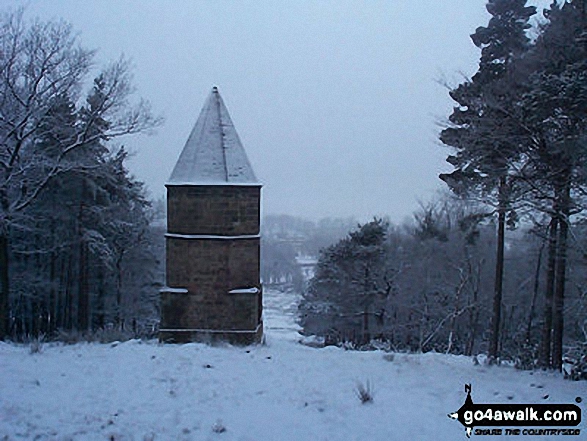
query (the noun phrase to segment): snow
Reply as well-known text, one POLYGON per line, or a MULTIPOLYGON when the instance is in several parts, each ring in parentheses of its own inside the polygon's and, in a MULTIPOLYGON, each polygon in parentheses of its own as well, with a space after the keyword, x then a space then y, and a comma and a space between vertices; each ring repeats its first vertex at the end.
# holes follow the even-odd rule
POLYGON ((260 238, 260 234, 254 235, 242 235, 232 236, 210 235, 190 235, 186 234, 166 233, 165 237, 173 238, 186 239, 221 239, 225 240, 240 239, 256 239, 260 238))
POLYGON ((260 187, 264 186, 260 183, 252 182, 231 182, 229 183, 221 181, 215 182, 210 181, 204 183, 196 181, 177 181, 171 182, 169 181, 164 184, 166 186, 196 186, 200 185, 207 186, 219 186, 242 187, 260 187))
POLYGON ((187 141, 175 167, 166 185, 244 185, 259 186, 259 185, 226 107, 216 87, 214 87, 202 109, 197 121, 187 141))
POLYGON ((240 334, 256 334, 259 330, 262 324, 259 324, 254 330, 246 329, 242 330, 234 329, 216 329, 194 328, 160 328, 161 331, 172 332, 187 332, 192 333, 192 332, 212 334, 221 334, 225 333, 240 334))
POLYGON ((171 293, 186 294, 188 293, 188 289, 184 288, 176 288, 168 287, 164 287, 160 289, 160 292, 171 293))
POLYGON ((308 256, 296 256, 295 260, 298 264, 303 266, 306 265, 310 266, 314 266, 318 263, 318 259, 316 257, 308 256))
MULTIPOLYGON (((299 344, 293 314, 297 298, 295 294, 266 291, 265 296, 266 344, 248 347, 208 346, 201 344, 171 345, 137 341, 109 344, 45 344, 40 353, 31 353, 28 346, 0 343, 0 439, 17 440, 254 440, 466 440, 464 429, 459 423, 448 418, 447 414, 456 410, 465 402, 464 383, 472 383, 474 402, 573 403, 577 396, 587 397, 587 383, 565 381, 558 375, 542 372, 523 372, 507 367, 476 366, 468 357, 437 354, 387 354, 383 352, 354 352, 332 347, 314 348, 299 344), (362 405, 356 395, 357 384, 368 382, 374 387, 374 402, 362 405)), ((533 441, 553 438, 534 436, 533 441)), ((492 436, 491 440, 512 438, 492 436)))
POLYGON ((229 291, 229 294, 255 294, 259 293, 259 289, 255 287, 251 287, 253 288, 248 288, 234 289, 229 291))

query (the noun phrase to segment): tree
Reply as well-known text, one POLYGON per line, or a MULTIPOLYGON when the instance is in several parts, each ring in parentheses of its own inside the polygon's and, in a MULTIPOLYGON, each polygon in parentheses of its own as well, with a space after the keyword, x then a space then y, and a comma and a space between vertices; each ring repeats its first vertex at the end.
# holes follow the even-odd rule
POLYGON ((587 131, 587 47, 587 3, 583 0, 574 0, 560 5, 553 3, 549 11, 545 11, 548 22, 543 28, 530 55, 520 63, 520 69, 526 73, 526 89, 520 104, 520 114, 526 126, 534 132, 537 141, 528 152, 529 164, 525 171, 527 180, 532 182, 532 202, 536 208, 550 216, 548 271, 541 360, 543 366, 561 369, 563 353, 563 314, 567 266, 568 240, 571 218, 582 211, 587 181, 587 131))
POLYGON ((449 119, 451 125, 442 131, 440 138, 443 143, 456 149, 456 154, 448 156, 447 161, 456 168, 452 173, 440 175, 453 191, 462 195, 476 194, 487 203, 492 203, 492 195, 496 197, 497 227, 497 241, 492 320, 489 348, 490 359, 496 359, 500 353, 498 348, 503 290, 505 227, 507 212, 512 213, 515 185, 515 163, 519 161, 521 145, 525 144, 528 135, 510 115, 516 92, 512 89, 509 75, 511 67, 515 60, 528 50, 529 42, 526 32, 530 26, 529 19, 536 13, 536 7, 526 6, 526 0, 488 0, 487 9, 492 16, 487 27, 479 27, 471 37, 475 45, 481 49, 481 57, 478 71, 472 78, 451 91, 450 95, 458 103, 449 119))
POLYGON ((70 25, 61 21, 26 21, 21 11, 4 14, 0 22, 0 271, 0 340, 6 336, 9 328, 10 260, 13 238, 16 229, 25 222, 26 212, 38 199, 40 194, 57 178, 73 172, 80 174, 93 172, 94 165, 85 164, 78 153, 99 142, 112 140, 121 136, 145 131, 158 124, 159 120, 153 116, 145 100, 133 105, 129 100, 132 90, 128 62, 122 59, 110 65, 99 76, 101 97, 94 94, 95 104, 91 103, 85 116, 74 120, 72 116, 79 100, 82 87, 92 65, 95 52, 82 47, 70 25))
POLYGON ((384 303, 392 290, 386 270, 386 241, 388 224, 378 218, 361 226, 346 237, 323 251, 318 262, 315 276, 311 281, 300 308, 303 326, 307 332, 324 335, 336 341, 350 340, 355 343, 368 343, 373 336, 373 332, 376 327, 372 319, 381 323, 385 315, 384 303))
MULTIPOLYGON (((542 366, 560 368, 562 363, 564 322, 563 318, 569 233, 572 218, 582 211, 585 192, 587 100, 586 51, 587 31, 586 4, 584 0, 573 0, 559 4, 555 2, 544 12, 548 22, 540 28, 535 44, 518 44, 516 39, 505 40, 512 49, 509 62, 496 57, 489 67, 491 82, 475 81, 483 67, 483 54, 478 74, 450 94, 460 105, 450 117, 454 126, 442 131, 441 140, 457 149, 457 154, 447 158, 457 168, 452 174, 440 176, 456 191, 470 190, 485 201, 490 201, 489 194, 483 190, 497 188, 498 236, 498 252, 490 355, 495 356, 498 342, 501 284, 499 263, 503 256, 503 228, 506 212, 519 192, 519 201, 530 211, 544 213, 549 217, 543 332, 540 357, 542 366), (496 184, 487 187, 487 182, 496 184)), ((523 2, 510 2, 511 11, 522 11, 523 2)), ((487 32, 477 32, 479 40, 491 45, 487 32)), ((519 24, 527 23, 527 18, 521 17, 519 24)), ((489 3, 507 5, 507 1, 489 3)))

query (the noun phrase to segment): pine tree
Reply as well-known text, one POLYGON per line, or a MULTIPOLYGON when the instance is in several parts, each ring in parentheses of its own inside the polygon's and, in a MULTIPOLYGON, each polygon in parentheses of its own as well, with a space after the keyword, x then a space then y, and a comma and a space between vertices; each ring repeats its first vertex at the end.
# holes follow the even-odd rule
MULTIPOLYGON (((128 62, 120 60, 105 69, 99 79, 103 83, 102 96, 92 95, 96 102, 89 118, 82 118, 75 109, 95 52, 81 47, 70 25, 63 22, 26 22, 22 11, 4 15, 0 20, 0 115, 0 235, 0 339, 5 338, 14 324, 15 314, 9 312, 11 301, 21 307, 31 299, 24 290, 14 294, 10 283, 13 265, 25 264, 28 254, 35 254, 40 259, 39 251, 28 250, 19 261, 14 261, 14 250, 21 247, 22 243, 15 243, 26 228, 42 224, 43 218, 50 217, 41 209, 43 196, 58 188, 60 183, 69 182, 73 176, 84 184, 75 188, 81 202, 87 194, 92 194, 92 189, 85 186, 88 176, 100 166, 99 162, 83 162, 89 158, 100 158, 105 147, 103 143, 124 135, 143 132, 159 123, 144 101, 134 105, 128 101, 132 91, 128 62)), ((66 322, 73 322, 71 311, 78 311, 76 321, 81 321, 84 328, 87 322, 86 303, 87 283, 82 280, 89 276, 87 240, 79 240, 78 257, 68 256, 71 262, 76 261, 82 265, 78 289, 82 291, 77 307, 73 309, 73 283, 68 283, 63 301, 65 312, 70 315, 62 318, 66 322)), ((89 211, 84 201, 78 207, 78 225, 84 223, 89 211)), ((56 259, 52 258, 49 272, 53 281, 59 272, 56 259)), ((73 272, 62 268, 62 280, 73 280, 73 272)), ((80 226, 79 237, 87 238, 80 226)), ((36 303, 27 308, 31 310, 39 309, 36 303)))
POLYGON ((315 276, 312 280, 300 307, 303 326, 306 332, 329 337, 336 341, 350 340, 356 343, 367 343, 373 336, 374 323, 373 318, 381 320, 384 315, 384 305, 391 289, 386 277, 386 243, 388 224, 379 219, 375 219, 352 232, 346 237, 322 252, 318 263, 315 276))
POLYGON ((517 101, 516 91, 512 87, 510 73, 512 64, 530 47, 526 31, 530 27, 529 20, 537 11, 533 6, 525 6, 526 0, 490 0, 486 7, 492 17, 487 27, 479 27, 471 37, 475 45, 482 49, 478 72, 468 81, 460 85, 449 94, 458 103, 449 119, 451 125, 442 132, 440 138, 443 143, 456 149, 456 154, 448 156, 447 161, 456 168, 452 173, 439 176, 456 193, 462 195, 475 195, 485 202, 490 202, 495 195, 497 218, 497 242, 493 309, 489 347, 489 355, 491 359, 497 358, 500 326, 504 265, 504 251, 506 216, 512 210, 513 194, 516 183, 514 177, 516 171, 513 165, 517 163, 521 154, 520 147, 526 143, 529 135, 510 114, 517 101))
POLYGON ((587 131, 587 3, 583 0, 575 0, 558 5, 554 2, 545 14, 549 21, 543 28, 534 49, 521 66, 528 73, 527 88, 520 106, 524 111, 523 116, 526 126, 531 128, 538 142, 528 153, 530 167, 526 168, 527 180, 532 182, 533 205, 550 216, 549 251, 545 309, 541 356, 541 365, 558 369, 562 367, 564 321, 563 317, 569 232, 571 217, 583 210, 581 199, 587 183, 587 131))

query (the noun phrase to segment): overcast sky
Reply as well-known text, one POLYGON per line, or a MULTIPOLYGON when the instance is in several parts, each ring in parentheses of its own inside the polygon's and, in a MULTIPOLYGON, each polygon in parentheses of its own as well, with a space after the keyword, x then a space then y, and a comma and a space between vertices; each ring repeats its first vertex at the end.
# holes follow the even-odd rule
POLYGON ((450 169, 444 160, 450 150, 438 144, 439 125, 447 119, 453 104, 440 80, 456 84, 463 76, 474 74, 480 53, 468 37, 476 27, 487 24, 486 0, 293 1, 90 0, 0 0, 5 5, 26 4, 29 17, 53 18, 62 17, 73 24, 85 46, 98 49, 97 62, 105 63, 124 54, 133 60, 137 94, 151 101, 154 111, 165 116, 165 123, 153 136, 129 138, 122 142, 136 154, 128 165, 135 176, 146 183, 152 198, 165 195, 164 183, 169 176, 212 86, 217 84, 259 180, 264 184, 263 209, 265 214, 285 213, 315 219, 328 216, 352 216, 363 221, 375 215, 385 215, 399 223, 417 209, 419 200, 428 201, 443 184, 437 174, 450 169))

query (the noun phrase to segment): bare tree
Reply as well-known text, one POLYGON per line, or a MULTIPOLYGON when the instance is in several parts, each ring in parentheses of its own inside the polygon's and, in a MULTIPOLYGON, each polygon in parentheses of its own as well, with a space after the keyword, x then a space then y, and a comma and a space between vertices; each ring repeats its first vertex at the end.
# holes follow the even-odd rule
POLYGON ((26 21, 22 10, 5 14, 0 19, 0 340, 7 335, 9 327, 10 263, 11 232, 23 219, 27 209, 54 178, 74 170, 91 173, 91 169, 77 159, 75 152, 98 141, 107 141, 125 135, 142 132, 156 126, 161 121, 153 116, 147 103, 143 100, 131 105, 130 98, 133 91, 128 61, 122 58, 104 69, 95 80, 101 82, 102 95, 91 111, 87 111, 83 123, 62 121, 62 113, 51 112, 58 101, 68 100, 81 109, 80 97, 94 60, 95 51, 82 48, 71 26, 63 21, 26 21), (51 151, 40 148, 38 140, 51 135, 58 141, 51 151))

